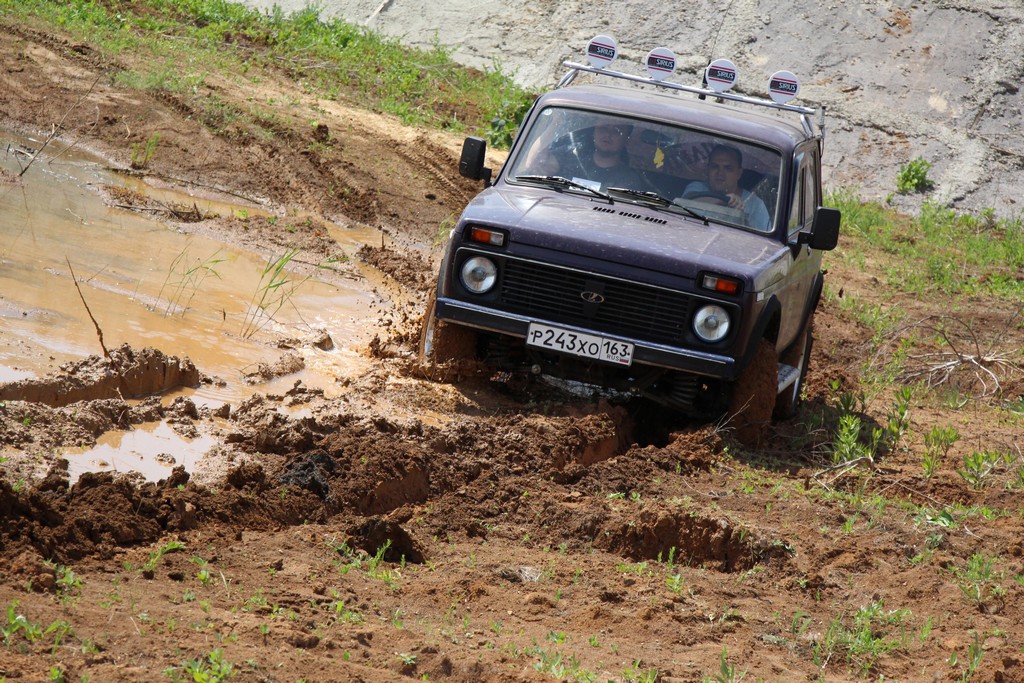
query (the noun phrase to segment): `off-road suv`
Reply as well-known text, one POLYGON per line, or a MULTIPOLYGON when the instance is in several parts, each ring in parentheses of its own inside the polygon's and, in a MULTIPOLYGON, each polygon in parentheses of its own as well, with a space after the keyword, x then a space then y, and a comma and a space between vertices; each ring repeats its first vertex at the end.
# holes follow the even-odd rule
POLYGON ((450 236, 424 322, 420 352, 430 364, 473 356, 497 371, 525 371, 638 394, 685 413, 712 420, 726 413, 744 442, 760 441, 772 417, 791 417, 798 404, 812 342, 812 319, 823 288, 822 252, 837 246, 839 212, 822 207, 821 168, 824 116, 812 109, 787 104, 800 87, 790 72, 777 72, 771 79, 772 100, 729 94, 736 70, 726 59, 711 63, 699 88, 669 82, 663 77, 674 70, 674 54, 660 47, 645 58, 650 77, 608 70, 617 48, 612 39, 601 35, 588 46, 589 64, 564 63, 570 69, 556 88, 538 98, 524 119, 506 162, 495 177, 485 165, 485 141, 468 137, 459 163, 462 176, 483 180, 486 188, 468 204, 450 236), (612 84, 575 84, 581 72, 612 84))

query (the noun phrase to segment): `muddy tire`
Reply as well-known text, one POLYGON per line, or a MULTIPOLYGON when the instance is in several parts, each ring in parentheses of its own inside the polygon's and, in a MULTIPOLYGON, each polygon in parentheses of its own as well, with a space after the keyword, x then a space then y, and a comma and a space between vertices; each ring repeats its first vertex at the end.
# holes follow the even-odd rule
POLYGON ((743 445, 753 447, 760 446, 767 437, 776 401, 778 377, 778 355, 771 341, 762 339, 758 345, 751 362, 734 384, 728 412, 729 423, 738 441, 743 445))
POLYGON ((475 359, 476 351, 477 334, 469 329, 439 321, 435 318, 436 304, 435 295, 431 293, 421 324, 419 347, 419 356, 422 363, 427 367, 450 363, 454 361, 475 359))
POLYGON ((807 320, 803 329, 790 350, 780 359, 782 363, 798 368, 798 375, 793 385, 777 396, 774 412, 775 420, 785 420, 794 417, 798 410, 801 400, 801 395, 813 345, 813 316, 807 320))

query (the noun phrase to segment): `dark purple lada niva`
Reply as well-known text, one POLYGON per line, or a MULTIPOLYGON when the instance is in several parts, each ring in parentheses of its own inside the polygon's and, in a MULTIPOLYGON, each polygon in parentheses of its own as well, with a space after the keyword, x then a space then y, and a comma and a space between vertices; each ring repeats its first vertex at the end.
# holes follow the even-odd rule
POLYGON ((468 204, 451 234, 424 322, 420 349, 426 363, 473 357, 496 370, 553 376, 641 396, 705 420, 728 416, 745 441, 759 441, 772 417, 787 418, 796 411, 812 342, 812 319, 823 288, 822 253, 837 246, 840 219, 838 211, 822 207, 821 166, 823 120, 811 122, 816 110, 566 63, 572 69, 559 87, 539 97, 525 118, 504 166, 494 176, 484 165, 485 142, 477 137, 465 140, 459 173, 485 182, 486 188, 468 204), (579 71, 647 83, 648 87, 571 83, 579 71))

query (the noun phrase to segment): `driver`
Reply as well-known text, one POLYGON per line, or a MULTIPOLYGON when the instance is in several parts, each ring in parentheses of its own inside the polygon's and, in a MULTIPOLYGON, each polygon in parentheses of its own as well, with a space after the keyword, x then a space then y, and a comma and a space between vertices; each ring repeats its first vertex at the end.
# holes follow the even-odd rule
POLYGON ((740 187, 739 181, 743 171, 741 151, 736 147, 720 144, 713 148, 708 158, 706 170, 706 181, 694 181, 688 185, 681 199, 698 199, 705 202, 726 206, 742 211, 745 224, 760 230, 768 230, 770 223, 770 216, 764 202, 756 195, 740 187), (720 196, 713 196, 708 193, 715 193, 720 196))
POLYGON ((637 189, 642 184, 639 173, 630 167, 626 147, 632 133, 633 126, 624 122, 605 121, 592 127, 592 145, 585 145, 585 150, 573 150, 569 153, 556 154, 550 147, 539 142, 528 156, 523 170, 550 175, 557 175, 576 181, 599 183, 603 188, 614 187, 637 189))
POLYGON ((632 132, 632 126, 628 124, 610 122, 596 125, 593 130, 593 152, 573 158, 578 168, 571 169, 574 175, 601 182, 603 187, 637 188, 639 183, 639 174, 628 165, 626 146, 632 132))

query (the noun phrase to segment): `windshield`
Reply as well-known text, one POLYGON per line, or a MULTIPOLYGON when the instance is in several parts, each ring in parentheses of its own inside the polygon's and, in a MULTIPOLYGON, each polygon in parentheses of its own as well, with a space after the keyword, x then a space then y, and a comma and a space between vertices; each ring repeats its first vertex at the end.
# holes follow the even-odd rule
POLYGON ((764 232, 771 232, 776 211, 781 157, 779 152, 695 129, 586 110, 550 107, 542 110, 506 175, 511 182, 538 183, 563 178, 573 182, 556 185, 561 189, 581 190, 580 185, 611 194, 616 200, 623 199, 691 213, 764 232), (617 187, 631 192, 615 193, 617 187))

